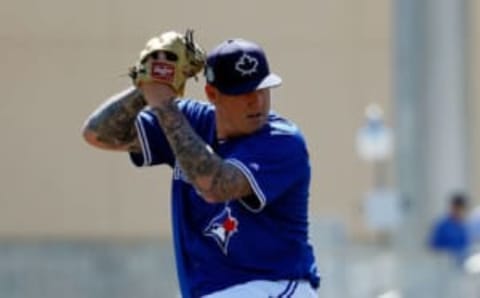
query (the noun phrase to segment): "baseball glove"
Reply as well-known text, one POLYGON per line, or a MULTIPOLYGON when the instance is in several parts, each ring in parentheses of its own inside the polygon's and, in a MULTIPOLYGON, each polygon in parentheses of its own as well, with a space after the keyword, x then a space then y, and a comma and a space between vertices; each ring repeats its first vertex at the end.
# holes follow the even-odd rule
POLYGON ((154 81, 161 82, 169 85, 176 91, 177 95, 182 96, 184 92, 186 80, 197 75, 202 69, 205 63, 206 57, 205 51, 193 40, 193 30, 187 30, 185 35, 172 31, 166 32, 158 36, 153 37, 147 42, 145 47, 140 53, 139 59, 135 65, 129 69, 129 74, 135 86, 139 87, 142 83, 154 81), (164 53, 163 59, 159 60, 156 59, 159 53, 164 53))

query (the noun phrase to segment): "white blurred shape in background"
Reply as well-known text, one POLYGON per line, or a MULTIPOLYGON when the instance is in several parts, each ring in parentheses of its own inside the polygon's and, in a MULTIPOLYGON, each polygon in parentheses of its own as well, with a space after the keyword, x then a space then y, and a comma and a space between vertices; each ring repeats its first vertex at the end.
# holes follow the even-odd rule
POLYGON ((383 161, 391 157, 393 150, 393 135, 391 129, 385 125, 384 120, 383 111, 377 104, 369 104, 365 110, 366 122, 359 130, 357 134, 357 151, 359 156, 366 161, 383 161))

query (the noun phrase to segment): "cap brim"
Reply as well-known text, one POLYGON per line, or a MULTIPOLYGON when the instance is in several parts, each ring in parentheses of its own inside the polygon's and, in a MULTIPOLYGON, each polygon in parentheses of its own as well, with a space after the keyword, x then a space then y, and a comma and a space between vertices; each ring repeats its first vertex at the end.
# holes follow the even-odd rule
POLYGON ((259 83, 254 83, 250 82, 247 84, 242 85, 231 88, 218 88, 222 93, 230 95, 239 95, 249 93, 258 90, 268 88, 272 88, 280 86, 282 84, 282 80, 280 76, 275 74, 271 73, 266 77, 259 83))
POLYGON ((268 88, 272 88, 277 87, 281 85, 282 81, 281 77, 275 74, 271 73, 259 84, 255 90, 263 89, 268 88))

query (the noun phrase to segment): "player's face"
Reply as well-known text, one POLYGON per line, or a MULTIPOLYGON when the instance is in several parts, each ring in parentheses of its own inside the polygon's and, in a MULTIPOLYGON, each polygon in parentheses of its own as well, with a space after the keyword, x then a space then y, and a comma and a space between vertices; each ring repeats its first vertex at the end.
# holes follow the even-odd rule
POLYGON ((270 89, 261 89, 249 93, 238 95, 226 95, 213 88, 209 90, 207 86, 207 94, 211 101, 216 106, 216 111, 217 133, 219 138, 226 138, 250 134, 261 128, 266 123, 270 109, 270 89))

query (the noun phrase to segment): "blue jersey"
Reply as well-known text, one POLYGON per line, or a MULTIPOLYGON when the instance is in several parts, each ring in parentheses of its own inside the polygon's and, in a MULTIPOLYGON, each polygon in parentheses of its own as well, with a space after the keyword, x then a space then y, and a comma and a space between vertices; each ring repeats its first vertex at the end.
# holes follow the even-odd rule
POLYGON ((191 185, 179 166, 153 113, 145 109, 138 115, 136 123, 142 147, 142 154, 131 153, 132 160, 136 166, 147 166, 167 164, 173 168, 172 191, 172 225, 178 277, 183 297, 199 297, 238 284, 253 280, 305 279, 309 281, 315 289, 319 284, 312 246, 308 243, 308 203, 310 176, 309 158, 304 139, 297 127, 274 113, 270 113, 268 122, 263 128, 251 135, 220 141, 216 137, 214 106, 207 103, 185 99, 176 102, 198 135, 225 161, 237 167, 247 178, 254 192, 252 196, 229 201, 225 203, 207 203, 191 185))
POLYGON ((468 250, 470 243, 468 232, 468 228, 466 222, 456 219, 449 215, 448 215, 438 220, 435 224, 431 232, 430 239, 430 247, 435 250, 444 251, 451 253, 460 266, 462 263, 468 255, 468 250))

